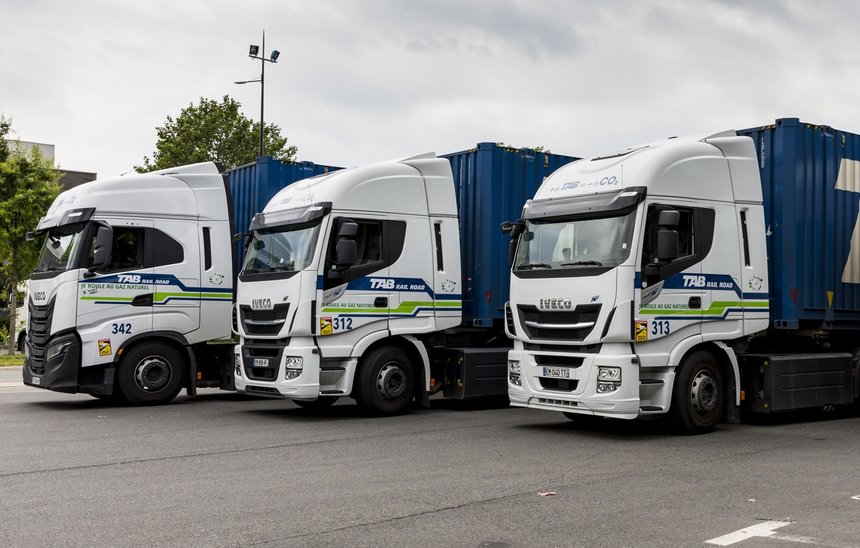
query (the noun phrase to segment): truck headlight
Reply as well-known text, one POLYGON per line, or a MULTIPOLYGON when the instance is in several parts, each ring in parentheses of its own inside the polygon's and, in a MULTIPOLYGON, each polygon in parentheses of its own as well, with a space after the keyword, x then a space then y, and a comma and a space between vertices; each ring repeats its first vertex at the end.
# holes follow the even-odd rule
POLYGON ((53 344, 48 346, 46 353, 46 362, 48 362, 67 351, 73 342, 69 341, 64 341, 62 342, 53 344))
POLYGON ((598 366, 598 372, 597 393, 608 393, 619 389, 621 385, 622 375, 622 369, 618 367, 598 366))
POLYGON ((242 359, 240 354, 234 354, 234 360, 235 374, 238 378, 242 376, 242 359))
POLYGON ((515 360, 509 360, 508 363, 509 375, 509 379, 510 383, 517 386, 521 386, 521 365, 519 361, 515 360))
POLYGON ((303 358, 299 356, 287 356, 285 359, 285 379, 290 380, 298 378, 301 374, 303 369, 303 358))

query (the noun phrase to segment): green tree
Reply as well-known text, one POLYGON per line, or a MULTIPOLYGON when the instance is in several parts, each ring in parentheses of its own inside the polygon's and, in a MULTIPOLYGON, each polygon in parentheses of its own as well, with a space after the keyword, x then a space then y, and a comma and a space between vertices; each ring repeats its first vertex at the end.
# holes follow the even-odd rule
MULTIPOLYGON (((144 157, 142 165, 134 167, 139 173, 205 161, 216 161, 228 169, 255 161, 259 152, 259 124, 245 117, 240 111, 240 104, 226 94, 220 102, 201 97, 199 105, 189 104, 175 119, 168 115, 163 125, 156 128, 157 136, 156 148, 151 157, 144 157)), ((280 128, 275 124, 267 123, 265 127, 264 148, 265 154, 285 161, 293 161, 297 150, 295 146, 287 146, 287 137, 282 137, 280 128)))
MULTIPOLYGON (((61 189, 59 183, 61 175, 47 159, 43 158, 35 146, 28 154, 22 151, 10 151, 6 138, 12 124, 0 115, 0 184, 0 273, 5 279, 5 294, 10 296, 9 333, 15 333, 18 283, 28 278, 35 268, 40 250, 40 242, 26 240, 26 233, 35 229, 39 221, 61 189)), ((8 343, 10 352, 14 351, 16 338, 10 335, 8 343)))

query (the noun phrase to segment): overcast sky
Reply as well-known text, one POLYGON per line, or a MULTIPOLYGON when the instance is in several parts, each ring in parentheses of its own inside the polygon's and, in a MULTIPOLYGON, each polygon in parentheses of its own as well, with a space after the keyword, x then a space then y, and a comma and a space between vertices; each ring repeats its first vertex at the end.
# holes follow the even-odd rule
POLYGON ((281 50, 280 62, 266 67, 266 121, 276 123, 298 150, 298 159, 343 167, 432 151, 444 153, 467 149, 484 140, 519 146, 544 146, 557 153, 586 157, 665 137, 763 125, 785 116, 860 133, 860 2, 828 0, 605 0, 601 1, 523 0, 242 0, 137 0, 0 0, 0 114, 11 119, 15 139, 54 144, 59 167, 113 176, 129 170, 154 150, 156 127, 202 97, 219 99, 227 93, 239 101, 246 116, 259 120, 260 84, 234 85, 233 81, 258 77, 260 63, 247 58, 248 44, 258 44, 265 29, 266 51, 281 50))

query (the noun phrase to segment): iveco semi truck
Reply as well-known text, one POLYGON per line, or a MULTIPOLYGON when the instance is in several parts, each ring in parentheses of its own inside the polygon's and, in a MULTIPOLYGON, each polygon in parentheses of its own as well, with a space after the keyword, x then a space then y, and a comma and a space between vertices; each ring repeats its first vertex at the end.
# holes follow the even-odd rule
POLYGON ((522 218, 511 225, 511 284, 506 326, 514 345, 508 356, 508 392, 512 405, 563 412, 568 418, 611 417, 624 419, 669 414, 683 430, 694 433, 712 430, 721 419, 737 419, 739 410, 768 413, 851 404, 857 400, 860 347, 860 136, 788 118, 769 126, 696 137, 670 139, 568 164, 549 176, 522 211, 522 218))
POLYGON ((297 182, 280 191, 251 222, 242 269, 238 275, 236 311, 239 340, 235 356, 236 390, 253 395, 290 399, 303 406, 318 407, 330 405, 342 397, 352 397, 371 415, 401 412, 413 399, 426 404, 430 395, 440 391, 449 398, 467 398, 507 394, 507 354, 510 344, 504 332, 504 308, 509 284, 506 263, 506 240, 497 227, 509 212, 515 215, 546 174, 573 158, 482 143, 477 149, 440 158, 430 154, 349 169, 297 182))
POLYGON ((28 321, 23 378, 25 384, 51 390, 127 400, 134 404, 163 403, 172 400, 184 385, 192 394, 198 385, 231 388, 231 345, 207 345, 210 340, 231 337, 234 267, 229 187, 214 163, 203 163, 166 170, 90 182, 61 193, 41 220, 34 235, 44 237, 43 251, 29 285, 28 321))
POLYGON ((277 191, 293 181, 340 168, 305 162, 287 163, 261 156, 256 162, 223 172, 212 162, 89 182, 59 194, 32 236, 45 238, 36 272, 32 274, 28 302, 28 337, 23 342, 25 355, 24 380, 27 385, 63 392, 82 393, 140 404, 157 404, 171 401, 183 386, 192 396, 200 386, 233 390, 233 360, 231 318, 236 269, 242 252, 233 238, 277 191))

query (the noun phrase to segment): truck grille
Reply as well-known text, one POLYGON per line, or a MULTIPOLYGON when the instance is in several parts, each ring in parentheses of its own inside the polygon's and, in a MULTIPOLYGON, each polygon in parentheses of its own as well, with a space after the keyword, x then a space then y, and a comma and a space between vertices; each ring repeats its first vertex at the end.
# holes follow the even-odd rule
POLYGON ((556 311, 542 311, 533 305, 519 305, 518 310, 522 328, 528 337, 533 340, 551 340, 582 341, 593 331, 601 308, 601 304, 590 304, 586 305, 579 305, 572 310, 556 311), (570 327, 568 326, 583 325, 580 327, 570 327))
POLYGON ((281 359, 285 346, 289 344, 289 339, 269 342, 265 341, 255 341, 246 339, 246 343, 241 348, 242 360, 245 374, 249 380, 272 382, 277 379, 281 359), (266 364, 260 367, 259 363, 266 364))
POLYGON ((247 305, 239 305, 239 316, 245 333, 251 336, 268 335, 270 336, 279 334, 286 320, 289 309, 289 303, 275 304, 272 310, 255 310, 247 305))
POLYGON ((505 317, 507 325, 508 330, 512 335, 516 335, 515 323, 514 319, 513 312, 510 306, 510 303, 505 303, 504 312, 505 310, 505 317))
POLYGON ((27 336, 29 349, 31 369, 35 374, 44 374, 46 352, 48 339, 55 302, 55 297, 48 304, 43 306, 36 306, 31 299, 28 304, 28 317, 27 336))

